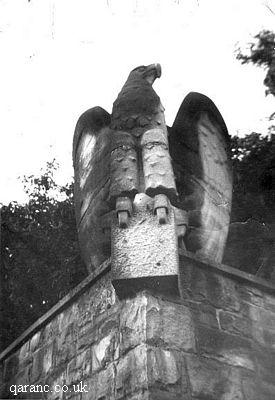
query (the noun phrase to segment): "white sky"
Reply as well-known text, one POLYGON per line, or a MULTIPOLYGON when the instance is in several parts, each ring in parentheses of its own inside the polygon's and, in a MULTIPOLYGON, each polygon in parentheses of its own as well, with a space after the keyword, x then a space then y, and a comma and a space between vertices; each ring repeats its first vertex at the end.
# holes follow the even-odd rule
POLYGON ((274 110, 274 97, 265 97, 263 81, 266 72, 258 67, 241 65, 234 57, 237 41, 243 46, 262 29, 275 30, 275 16, 269 9, 275 11, 275 0, 75 0, 0 0, 0 48, 1 52, 0 75, 0 127, 1 143, 0 166, 0 202, 5 203, 12 200, 24 201, 22 185, 16 178, 20 175, 38 173, 41 168, 55 157, 61 165, 59 178, 62 183, 68 182, 73 174, 71 156, 71 150, 74 127, 80 114, 90 107, 99 105, 110 112, 113 102, 132 68, 142 64, 161 63, 163 75, 154 85, 165 107, 167 124, 171 124, 183 98, 190 91, 199 91, 210 97, 220 110, 231 134, 245 134, 254 131, 266 132, 267 118, 274 110))

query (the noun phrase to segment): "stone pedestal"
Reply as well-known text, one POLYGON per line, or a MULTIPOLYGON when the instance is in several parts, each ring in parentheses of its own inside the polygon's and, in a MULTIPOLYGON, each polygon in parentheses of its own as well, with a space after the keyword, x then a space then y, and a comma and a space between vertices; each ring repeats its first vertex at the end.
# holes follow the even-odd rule
MULTIPOLYGON (((150 290, 141 291, 132 297, 119 300, 111 283, 109 262, 101 266, 100 275, 91 275, 49 311, 0 355, 0 398, 63 400, 247 400, 274 400, 275 386, 275 287, 258 278, 224 265, 210 265, 180 251, 180 266, 181 272, 179 281, 182 297, 155 293, 150 290), (75 388, 84 388, 81 393, 75 388)), ((124 286, 131 285, 134 279, 125 279, 124 286)))
POLYGON ((129 220, 128 228, 120 228, 115 215, 112 224, 112 282, 116 290, 117 295, 121 298, 131 295, 143 289, 161 290, 163 292, 170 292, 174 293, 178 291, 177 277, 178 271, 178 250, 174 211, 172 206, 168 203, 168 216, 166 224, 160 224, 153 210, 153 199, 144 194, 137 194, 133 206, 133 213, 129 220))

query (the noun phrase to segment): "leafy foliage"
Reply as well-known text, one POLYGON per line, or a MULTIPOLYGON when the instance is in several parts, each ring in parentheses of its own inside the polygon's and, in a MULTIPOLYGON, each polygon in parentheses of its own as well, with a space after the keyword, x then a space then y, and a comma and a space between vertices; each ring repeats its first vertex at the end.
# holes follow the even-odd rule
POLYGON ((86 276, 86 270, 80 258, 75 222, 73 198, 73 184, 62 186, 57 185, 54 180, 54 172, 57 168, 57 163, 53 161, 47 165, 41 176, 24 176, 23 181, 25 190, 29 197, 29 202, 23 206, 13 201, 7 206, 2 206, 2 238, 1 243, 2 265, 1 311, 2 327, 0 342, 3 347, 16 337, 33 322, 43 314, 86 276))
MULTIPOLYGON (((274 216, 275 190, 274 186, 275 178, 275 144, 275 125, 269 126, 269 137, 264 137, 257 133, 253 133, 243 138, 233 138, 232 141, 234 172, 234 187, 235 187, 233 199, 233 219, 242 221, 248 217, 252 216, 264 222, 273 223, 274 216)), ((264 83, 267 87, 266 94, 271 94, 275 96, 275 33, 268 30, 263 30, 254 37, 254 42, 250 46, 248 54, 238 49, 237 59, 244 63, 252 63, 257 66, 261 66, 266 68, 267 72, 264 83)), ((270 117, 270 121, 275 120, 275 112, 270 117)))
POLYGON ((275 223, 275 134, 269 137, 261 135, 257 133, 253 133, 243 138, 235 137, 232 138, 232 155, 234 179, 233 192, 233 199, 231 221, 223 262, 227 264, 252 274, 254 274, 275 283, 275 223))
POLYGON ((262 66, 267 68, 267 74, 265 78, 264 83, 267 87, 266 94, 270 94, 275 95, 275 33, 268 30, 263 30, 254 37, 255 41, 250 44, 249 54, 245 54, 241 49, 238 49, 237 55, 237 59, 241 61, 244 64, 248 63, 252 63, 258 66, 262 66))
POLYGON ((267 136, 263 136, 258 133, 253 133, 241 138, 236 136, 232 138, 231 145, 234 179, 233 205, 232 214, 232 222, 239 221, 245 221, 252 218, 265 223, 272 222, 272 212, 275 202, 275 135, 267 136))
POLYGON ((263 30, 254 36, 255 41, 252 43, 250 43, 250 51, 248 55, 242 53, 240 49, 238 50, 237 59, 241 60, 242 63, 250 63, 250 62, 259 66, 263 66, 268 67, 271 65, 273 59, 274 53, 275 37, 275 33, 267 30, 263 30))

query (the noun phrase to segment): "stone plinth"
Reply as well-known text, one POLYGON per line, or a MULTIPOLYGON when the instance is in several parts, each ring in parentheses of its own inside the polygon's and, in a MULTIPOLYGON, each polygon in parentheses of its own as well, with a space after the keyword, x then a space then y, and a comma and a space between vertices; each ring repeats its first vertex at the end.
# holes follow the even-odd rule
POLYGON ((273 400, 275 391, 275 287, 250 275, 226 266, 210 265, 189 256, 180 254, 180 284, 181 298, 175 293, 162 294, 148 290, 138 292, 131 298, 119 300, 111 283, 110 266, 101 269, 101 275, 87 278, 84 282, 32 327, 16 342, 0 355, 0 398, 63 400, 206 400, 273 400), (31 385, 47 385, 48 392, 30 392, 31 385), (22 385, 28 385, 25 392, 18 392, 22 385), (74 392, 76 388, 83 389, 82 393, 74 392), (17 396, 11 390, 17 386, 17 396), (56 391, 64 385, 64 390, 56 391))
POLYGON ((177 279, 178 271, 178 248, 174 212, 173 208, 168 201, 168 214, 167 223, 160 224, 156 214, 154 216, 154 200, 143 194, 136 195, 133 205, 133 213, 130 218, 128 228, 119 228, 117 218, 114 218, 112 224, 112 280, 113 284, 119 297, 126 297, 146 288, 156 290, 167 292, 177 293, 178 287, 177 279))

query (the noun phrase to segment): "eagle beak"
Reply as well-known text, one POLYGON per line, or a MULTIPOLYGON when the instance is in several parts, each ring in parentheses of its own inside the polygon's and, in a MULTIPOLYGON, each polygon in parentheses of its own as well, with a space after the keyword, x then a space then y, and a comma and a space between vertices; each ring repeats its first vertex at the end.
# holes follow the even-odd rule
POLYGON ((161 65, 159 63, 155 63, 157 64, 153 64, 155 65, 156 73, 156 77, 159 78, 161 77, 161 71, 162 73, 161 69, 161 65))
POLYGON ((145 78, 151 85, 154 83, 155 79, 160 78, 161 74, 161 68, 160 64, 156 63, 154 64, 150 64, 152 65, 147 66, 146 71, 146 78, 145 78))

